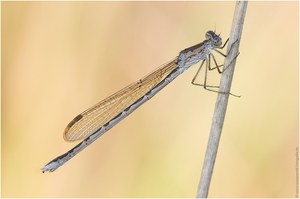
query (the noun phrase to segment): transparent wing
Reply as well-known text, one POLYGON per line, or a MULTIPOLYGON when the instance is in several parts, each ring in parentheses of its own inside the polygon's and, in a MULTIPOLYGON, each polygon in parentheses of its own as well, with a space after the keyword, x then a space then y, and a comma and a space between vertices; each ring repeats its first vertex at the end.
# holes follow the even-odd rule
POLYGON ((101 101, 77 116, 68 124, 64 132, 64 139, 67 141, 75 141, 83 139, 87 137, 113 118, 122 111, 128 107, 141 97, 144 95, 161 81, 174 69, 176 68, 177 57, 169 62, 163 65, 148 75, 138 81, 131 84, 112 95, 101 101))

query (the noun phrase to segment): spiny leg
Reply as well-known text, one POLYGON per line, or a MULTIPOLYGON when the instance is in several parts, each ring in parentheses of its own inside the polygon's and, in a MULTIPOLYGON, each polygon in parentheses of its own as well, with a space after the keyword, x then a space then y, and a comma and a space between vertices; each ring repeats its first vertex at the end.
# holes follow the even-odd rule
MULTIPOLYGON (((195 75, 194 78, 193 78, 191 83, 194 85, 199 86, 203 86, 204 88, 204 84, 200 84, 195 82, 196 78, 197 78, 202 67, 205 61, 210 61, 206 59, 205 58, 202 62, 195 75)), ((213 86, 205 85, 205 87, 219 88, 217 87, 219 86, 213 86)), ((206 68, 205 76, 205 80, 206 82, 207 70, 207 66, 206 68)))
POLYGON ((200 86, 207 88, 218 88, 218 86, 214 86, 206 85, 207 79, 207 70, 210 64, 209 58, 207 58, 203 60, 199 68, 191 82, 193 85, 200 86), (198 76, 199 73, 205 61, 206 61, 205 75, 204 80, 204 84, 196 83, 195 81, 198 76))
MULTIPOLYGON (((218 65, 214 55, 213 54, 209 54, 209 63, 210 63, 210 56, 212 56, 215 64, 215 67, 211 68, 211 67, 209 67, 209 70, 214 70, 216 67, 220 75, 224 70, 224 68, 222 72, 220 69, 221 66, 222 68, 223 64, 219 65, 218 65)), ((228 56, 218 50, 216 49, 214 49, 214 50, 223 56, 225 57, 228 56)), ((223 49, 227 44, 229 40, 229 37, 224 44, 224 45, 219 48, 219 49, 223 49)), ((209 66, 210 66, 212 65, 209 64, 209 66)))
MULTIPOLYGON (((237 95, 236 95, 229 92, 222 92, 215 90, 209 88, 219 88, 219 86, 212 86, 206 85, 207 79, 207 70, 212 70, 216 68, 217 68, 219 73, 223 73, 227 68, 223 68, 222 72, 219 67, 223 66, 223 63, 222 65, 218 65, 215 58, 213 54, 209 54, 208 60, 207 58, 203 60, 197 72, 192 81, 192 84, 195 85, 199 86, 203 86, 204 88, 205 89, 209 91, 218 93, 222 94, 226 94, 231 95, 237 97, 242 97, 237 95), (195 80, 199 73, 205 61, 207 61, 206 65, 205 74, 204 84, 201 84, 195 83, 195 80), (213 68, 210 67, 210 55, 212 55, 214 62, 216 66, 213 68)), ((216 49, 213 49, 217 52, 223 56, 225 57, 228 56, 224 54, 216 49)), ((223 46, 218 49, 223 49, 226 45, 229 39, 227 39, 223 46)), ((236 59, 239 54, 239 52, 230 63, 229 65, 231 65, 231 62, 236 59)), ((228 54, 230 53, 232 48, 231 47, 228 53, 228 54)), ((239 40, 237 40, 231 45, 233 45, 239 40)))
MULTIPOLYGON (((223 56, 225 57, 228 55, 226 55, 217 49, 214 49, 214 50, 223 56)), ((227 44, 229 40, 229 37, 224 44, 223 46, 219 47, 219 49, 223 49, 227 44)), ((230 48, 230 50, 231 50, 231 49, 230 48)), ((230 52, 230 51, 229 50, 229 52, 230 52)))
POLYGON ((209 70, 211 62, 210 64, 210 55, 207 63, 206 61, 205 75, 204 80, 204 86, 203 84, 204 89, 212 91, 214 91, 214 90, 207 88, 209 87, 214 88, 218 88, 218 86, 208 86, 207 83, 207 71, 209 70))
POLYGON ((210 63, 209 58, 206 59, 204 59, 201 64, 194 77, 191 82, 193 85, 202 86, 207 90, 213 92, 223 94, 228 94, 236 97, 240 97, 240 96, 233 94, 229 92, 222 92, 215 90, 209 88, 219 88, 219 86, 211 86, 206 84, 207 82, 207 72, 210 67, 210 63), (204 84, 201 84, 195 83, 195 80, 199 73, 205 61, 206 61, 205 76, 204 80, 204 84))
MULTIPOLYGON (((230 54, 231 50, 232 50, 232 46, 235 45, 238 40, 238 38, 236 41, 232 43, 231 48, 230 48, 228 53, 227 55, 226 55, 218 50, 218 49, 213 49, 220 54, 225 57, 227 57, 228 54, 230 54)), ((238 51, 238 53, 232 60, 228 66, 231 65, 231 64, 237 57, 240 53, 238 51)), ((227 43, 229 39, 227 39, 223 46, 219 48, 219 49, 223 49, 227 43)), ((222 71, 223 72, 229 67, 224 68, 226 67, 224 67, 222 71)), ((213 57, 216 64, 215 56, 214 58, 213 54, 212 55, 213 57)), ((216 66, 218 66, 217 63, 216 66)), ((220 66, 222 66, 221 64, 220 66)))
POLYGON ((205 58, 202 62, 195 75, 194 78, 193 78, 191 83, 194 85, 198 85, 199 84, 195 83, 195 81, 203 65, 205 61, 205 58))
POLYGON ((220 75, 224 70, 224 68, 222 72, 220 68, 220 67, 224 66, 222 65, 224 64, 218 65, 215 58, 213 54, 209 54, 209 60, 211 55, 213 59, 215 64, 215 67, 211 68, 209 66, 209 70, 214 70, 216 67, 220 75))
MULTIPOLYGON (((218 49, 213 49, 220 54, 225 57, 227 57, 228 54, 231 54, 230 53, 232 49, 232 46, 235 45, 238 40, 238 38, 236 41, 232 43, 231 48, 230 48, 228 53, 226 56, 225 54, 218 50, 218 49)), ((228 38, 222 47, 219 47, 219 49, 222 49, 225 47, 228 42, 229 39, 228 38)))
POLYGON ((222 94, 226 94, 231 95, 236 97, 240 97, 240 96, 232 94, 233 93, 227 92, 222 92, 217 90, 209 89, 212 88, 219 88, 219 86, 207 86, 206 83, 207 77, 206 79, 207 75, 207 71, 209 68, 210 63, 207 63, 206 66, 205 74, 204 85, 203 84, 204 89, 208 90, 209 91, 222 94))
POLYGON ((223 46, 218 49, 223 49, 225 47, 229 40, 229 37, 225 42, 223 46))

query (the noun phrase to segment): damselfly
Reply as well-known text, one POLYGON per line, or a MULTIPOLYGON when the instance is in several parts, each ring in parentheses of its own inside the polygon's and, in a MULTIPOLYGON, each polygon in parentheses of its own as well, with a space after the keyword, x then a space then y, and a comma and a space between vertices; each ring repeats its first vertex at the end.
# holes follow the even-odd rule
MULTIPOLYGON (((218 87, 216 86, 209 86, 206 82, 207 71, 215 69, 220 73, 224 72, 219 68, 223 65, 218 65, 214 56, 212 53, 213 50, 225 57, 227 56, 217 49, 223 49, 227 43, 228 38, 223 46, 221 37, 212 31, 208 31, 205 36, 207 39, 200 43, 181 51, 177 57, 160 67, 155 71, 136 82, 126 87, 98 103, 77 116, 68 124, 63 134, 66 141, 75 141, 85 139, 63 155, 59 156, 51 161, 42 168, 43 172, 47 171, 52 172, 65 163, 119 122, 135 110, 141 105, 152 97, 177 77, 191 66, 203 60, 192 82, 194 84, 202 86, 206 89, 215 92, 222 93, 220 92, 213 89, 218 87), (204 83, 200 84, 195 83, 195 79, 203 65, 205 61, 206 63, 204 83), (211 67, 211 56, 214 62, 215 67, 211 67)), ((222 94, 232 94, 230 93, 224 93, 222 94)))

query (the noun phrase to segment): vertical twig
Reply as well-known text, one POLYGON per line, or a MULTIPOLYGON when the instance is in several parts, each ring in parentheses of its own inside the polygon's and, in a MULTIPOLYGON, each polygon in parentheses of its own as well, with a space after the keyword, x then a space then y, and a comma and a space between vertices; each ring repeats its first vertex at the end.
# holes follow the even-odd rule
MULTIPOLYGON (((225 116, 229 95, 219 94, 216 103, 209 138, 204 161, 202 171, 200 182, 198 187, 197 198, 207 198, 210 183, 215 161, 220 138, 225 116)), ((227 68, 223 73, 221 78, 219 91, 229 93, 233 76, 236 60, 236 56, 238 55, 238 51, 244 20, 245 15, 247 6, 247 1, 237 1, 236 6, 229 41, 227 52, 227 56, 225 59, 224 68, 227 68)))

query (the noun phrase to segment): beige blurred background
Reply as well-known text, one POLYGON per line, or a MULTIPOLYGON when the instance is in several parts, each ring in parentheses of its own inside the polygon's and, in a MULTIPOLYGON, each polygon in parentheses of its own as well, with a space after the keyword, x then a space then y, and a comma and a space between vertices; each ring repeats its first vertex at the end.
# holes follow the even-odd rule
MULTIPOLYGON (((225 39, 229 36, 235 4, 234 2, 32 2, 2 2, 2 197, 195 197, 202 166, 216 98, 216 94, 190 84, 199 64, 194 66, 179 77, 156 96, 78 155, 53 173, 43 174, 40 170, 46 163, 70 149, 77 143, 64 143, 62 132, 70 120, 84 110, 130 83, 135 81, 176 56, 180 50, 202 41, 207 30, 215 30, 225 39)), ((298 2, 249 2, 232 88, 233 93, 242 95, 241 98, 230 98, 209 194, 210 197, 295 197, 297 193, 296 174, 297 169, 296 160, 298 148, 298 64, 299 23, 298 2)), ((222 63, 222 57, 217 60, 222 63)))

